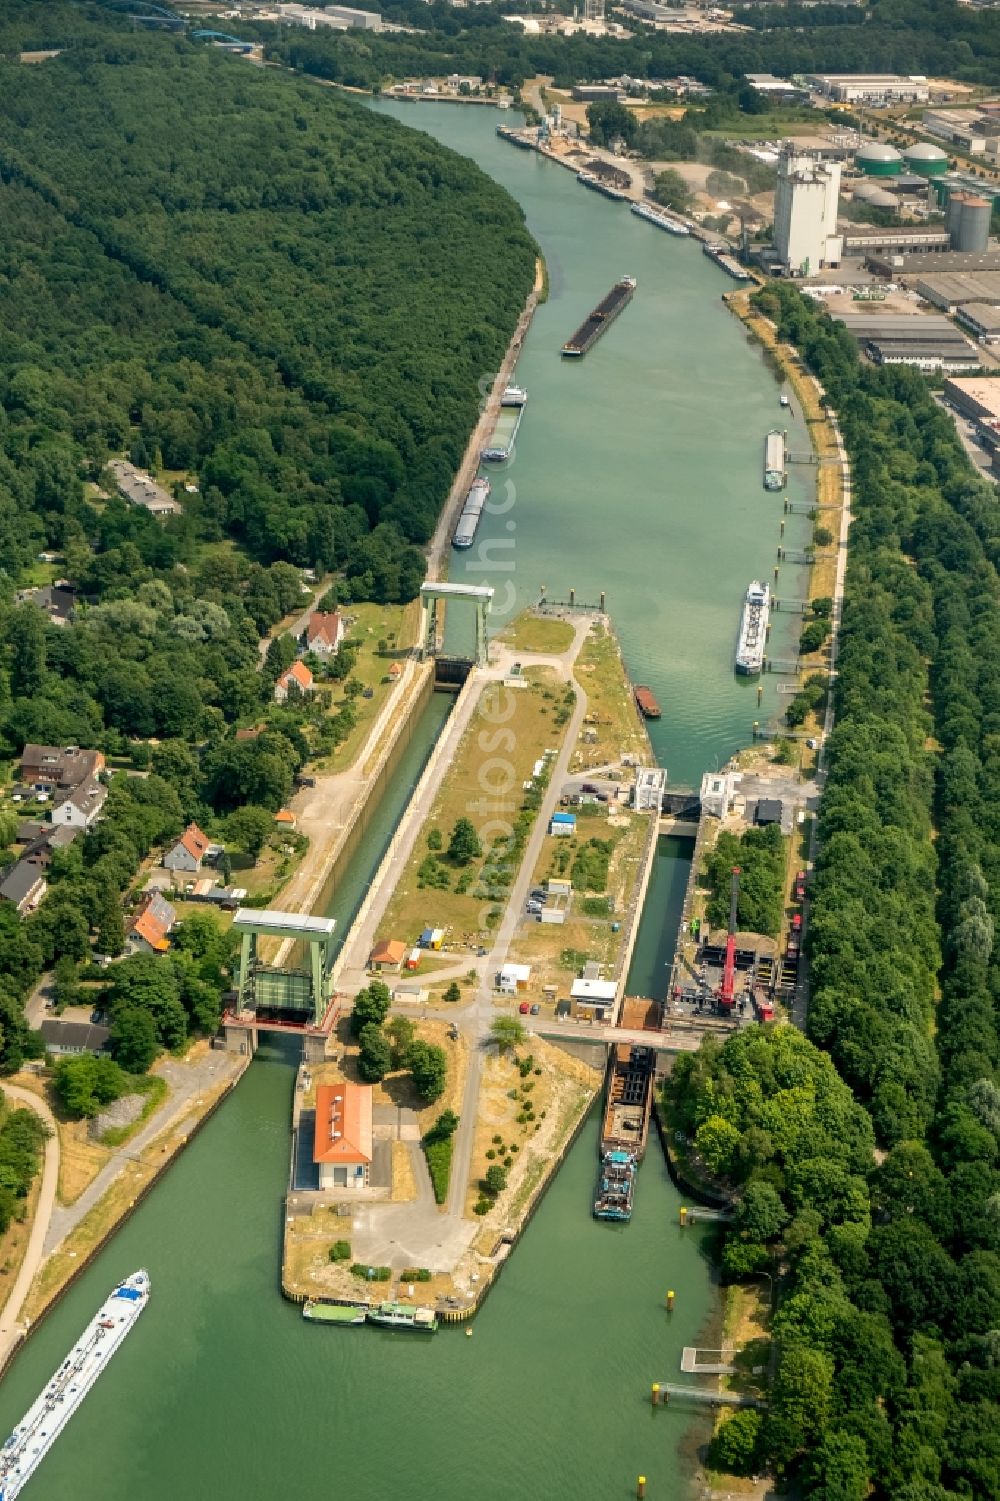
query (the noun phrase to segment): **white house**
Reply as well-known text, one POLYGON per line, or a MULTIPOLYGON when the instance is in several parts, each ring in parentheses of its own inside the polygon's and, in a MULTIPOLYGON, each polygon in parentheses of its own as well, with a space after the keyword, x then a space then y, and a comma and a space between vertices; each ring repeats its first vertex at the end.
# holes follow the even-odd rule
POLYGON ((344 622, 339 612, 329 612, 317 611, 309 616, 305 632, 305 643, 307 650, 321 656, 332 656, 336 654, 346 633, 344 622))
POLYGON ((185 830, 178 841, 163 857, 163 865, 169 870, 191 874, 200 872, 203 860, 210 846, 210 840, 193 821, 185 830))
POLYGON ((89 829, 98 818, 107 797, 107 788, 97 780, 90 779, 71 789, 60 802, 53 804, 50 821, 55 825, 89 829))
POLYGON ((497 977, 497 989, 503 994, 514 994, 526 990, 532 968, 526 964, 506 963, 501 968, 497 977))

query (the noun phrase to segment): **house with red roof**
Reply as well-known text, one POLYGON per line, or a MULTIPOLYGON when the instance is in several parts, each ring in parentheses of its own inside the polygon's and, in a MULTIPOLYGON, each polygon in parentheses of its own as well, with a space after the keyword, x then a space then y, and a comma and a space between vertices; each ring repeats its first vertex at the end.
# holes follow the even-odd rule
POLYGON ((315 1114, 313 1160, 319 1167, 319 1189, 362 1190, 368 1189, 373 1150, 373 1089, 346 1082, 317 1086, 315 1114))
POLYGON ((148 891, 143 897, 140 905, 128 926, 127 946, 130 953, 158 954, 169 950, 169 934, 176 920, 176 910, 159 891, 148 891))
POLYGON ((316 611, 309 616, 304 635, 305 646, 307 650, 321 656, 335 656, 346 633, 343 619, 339 612, 316 611))
POLYGON ((173 871, 195 874, 200 872, 203 860, 212 842, 193 821, 188 826, 177 842, 163 857, 163 866, 173 871))
POLYGON ((313 675, 309 668, 301 661, 296 661, 284 672, 280 675, 275 684, 274 693, 275 702, 283 703, 287 701, 290 691, 297 689, 300 694, 308 694, 312 692, 314 683, 313 675))

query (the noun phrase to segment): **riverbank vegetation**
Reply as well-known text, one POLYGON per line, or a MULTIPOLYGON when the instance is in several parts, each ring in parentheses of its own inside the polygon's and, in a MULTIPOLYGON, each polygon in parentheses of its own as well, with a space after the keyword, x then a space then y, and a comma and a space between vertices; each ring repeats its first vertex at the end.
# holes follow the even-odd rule
POLYGON ((708 1171, 732 1187, 740 1208, 722 1258, 733 1274, 769 1269, 780 1291, 774 1326, 778 1366, 770 1403, 749 1453, 791 1477, 812 1497, 934 1499, 1000 1497, 1000 1402, 995 1345, 1000 1319, 1000 1050, 995 999, 1000 979, 992 935, 1000 898, 996 808, 999 593, 995 490, 972 471, 951 423, 918 373, 862 365, 847 333, 790 288, 769 287, 754 298, 784 339, 796 345, 837 411, 852 463, 854 516, 827 779, 819 814, 820 850, 811 894, 809 1036, 824 1054, 778 1033, 712 1047, 691 1063, 692 1099, 672 1099, 708 1171), (809 1167, 786 1156, 831 1064, 854 1096, 831 1139, 817 1133, 809 1167), (797 1103, 767 1119, 768 1104, 793 1076, 776 1062, 801 1053, 797 1103))
MULTIPOLYGON (((104 7, 22 2, 0 17, 0 264, 4 269, 4 338, 0 356, 0 781, 7 782, 25 742, 101 748, 112 784, 100 821, 51 860, 42 908, 23 922, 8 904, 0 908, 0 1071, 13 1072, 39 1045, 24 1025, 21 1003, 44 968, 88 961, 95 938, 112 957, 121 951, 121 900, 150 856, 193 820, 226 843, 234 863, 288 799, 305 762, 357 744, 377 709, 396 631, 377 628, 414 595, 424 574, 423 551, 477 415, 479 377, 497 366, 535 276, 535 251, 516 204, 472 164, 421 135, 275 70, 254 70, 182 36, 142 33, 104 7), (326 607, 379 602, 358 628, 378 645, 317 668, 316 693, 275 702, 275 681, 297 647, 280 632, 262 657, 261 638, 302 611, 312 574, 332 580, 326 607), (154 475, 178 507, 164 519, 120 497, 110 461, 125 455, 154 475), (72 618, 59 624, 32 593, 68 578, 72 618), (20 66, 11 54, 50 43, 65 50, 36 67, 20 66)), ((149 1051, 215 1025, 219 986, 171 971, 178 995, 115 1020, 115 1048, 124 1068, 142 1068, 149 1051)))

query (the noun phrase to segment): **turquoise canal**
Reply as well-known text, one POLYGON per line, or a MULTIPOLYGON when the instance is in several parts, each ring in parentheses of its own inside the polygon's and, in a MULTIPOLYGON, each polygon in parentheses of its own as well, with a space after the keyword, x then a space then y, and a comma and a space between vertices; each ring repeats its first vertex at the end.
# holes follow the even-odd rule
MULTIPOLYGON (((253 1065, 237 1090, 23 1350, 0 1388, 0 1429, 12 1428, 118 1276, 145 1264, 154 1279, 149 1309, 23 1494, 31 1501, 243 1501, 277 1497, 314 1501, 336 1493, 410 1501, 509 1501, 566 1497, 602 1501, 633 1495, 636 1474, 648 1476, 650 1501, 681 1497, 694 1470, 688 1453, 691 1413, 649 1410, 649 1383, 676 1377, 682 1344, 694 1342, 716 1308, 702 1233, 678 1229, 678 1202, 654 1146, 641 1172, 634 1221, 624 1229, 597 1225, 588 1214, 595 1174, 596 1117, 591 1119, 479 1316, 472 1337, 447 1329, 427 1343, 373 1331, 311 1327, 278 1294, 278 1275, 293 1069, 289 1056, 272 1052, 253 1065), (662 1308, 668 1287, 678 1294, 672 1318, 662 1308)), ((500 605, 529 602, 544 583, 551 597, 595 598, 605 588, 633 679, 651 685, 665 711, 651 733, 673 780, 693 781, 750 737, 757 692, 731 675, 741 595, 752 577, 772 577, 782 502, 761 489, 762 442, 769 426, 783 424, 775 379, 719 299, 730 284, 693 244, 674 240, 577 185, 572 174, 497 141, 492 111, 420 104, 394 112, 473 156, 517 196, 547 257, 552 295, 538 312, 517 371, 530 396, 513 463, 495 472, 495 502, 509 478, 514 502, 487 517, 472 556, 455 561, 451 575, 494 583, 500 605), (633 304, 581 363, 561 362, 558 347, 623 271, 639 277, 633 304)), ((663 840, 633 962, 629 989, 662 995, 690 846, 663 840)), ((331 904, 343 923, 362 895, 446 709, 433 699, 331 904)), ((790 494, 808 496, 809 471, 792 470, 790 494)), ((788 544, 803 541, 809 523, 790 517, 788 544)), ((768 683, 761 718, 778 711, 774 682, 768 683)), ((804 451, 807 435, 796 426, 789 446, 804 451)), ((790 569, 780 589, 798 592, 790 569)))

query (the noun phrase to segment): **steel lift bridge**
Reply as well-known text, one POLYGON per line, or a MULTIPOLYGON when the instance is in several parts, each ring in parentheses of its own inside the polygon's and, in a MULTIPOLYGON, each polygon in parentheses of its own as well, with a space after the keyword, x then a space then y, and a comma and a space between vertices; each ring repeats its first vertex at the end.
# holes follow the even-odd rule
POLYGON ((442 603, 465 601, 475 607, 475 661, 461 660, 467 671, 472 666, 485 666, 488 659, 488 644, 486 618, 489 613, 494 595, 493 587, 444 582, 428 581, 421 586, 421 622, 420 649, 422 657, 433 656, 439 663, 459 660, 443 658, 438 649, 439 632, 438 606, 442 603))
POLYGON ((239 908, 232 924, 241 941, 230 1005, 222 1017, 227 1050, 253 1054, 261 1032, 295 1033, 303 1038, 303 1057, 314 1061, 323 1059, 338 1010, 333 974, 335 920, 272 909, 239 908), (269 962, 261 950, 261 941, 285 941, 291 963, 269 962))

